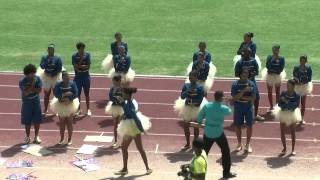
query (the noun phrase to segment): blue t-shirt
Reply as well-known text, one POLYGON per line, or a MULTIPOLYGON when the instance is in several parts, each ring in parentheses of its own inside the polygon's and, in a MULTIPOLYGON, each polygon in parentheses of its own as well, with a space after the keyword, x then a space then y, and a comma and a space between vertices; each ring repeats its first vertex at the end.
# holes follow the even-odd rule
POLYGON ((297 107, 298 109, 298 107, 300 103, 300 96, 295 92, 290 96, 287 91, 283 91, 280 96, 279 104, 278 104, 282 111, 294 111, 297 107))
POLYGON ((122 91, 121 87, 111 87, 109 93, 109 100, 112 101, 112 105, 119 105, 121 104, 116 97, 121 97, 122 95, 122 91))
MULTIPOLYGON (((247 92, 244 93, 244 97, 249 97, 254 95, 255 93, 256 95, 256 87, 254 83, 252 81, 248 80, 245 82, 241 82, 240 80, 236 80, 232 85, 231 91, 231 95, 234 97, 235 96, 239 93, 244 89, 247 87, 250 87, 251 91, 247 92)), ((250 104, 253 102, 249 101, 248 101, 240 99, 239 100, 235 102, 235 104, 240 103, 250 103, 250 104)))
POLYGON ((227 106, 219 102, 210 102, 205 105, 204 106, 199 113, 197 121, 200 125, 202 123, 205 118, 205 123, 204 132, 205 136, 209 138, 217 138, 221 136, 223 132, 223 129, 224 117, 230 115, 231 113, 231 109, 227 106))
POLYGON ((195 61, 194 63, 193 61, 192 71, 194 71, 194 70, 198 72, 197 79, 201 81, 206 81, 208 76, 209 70, 210 68, 208 63, 204 61, 202 65, 200 65, 199 61, 195 61))
MULTIPOLYGON (((118 45, 117 47, 117 42, 115 41, 116 42, 112 42, 111 45, 111 51, 113 56, 118 55, 119 55, 119 48, 118 50, 119 46, 118 45)), ((126 42, 122 42, 120 43, 121 45, 120 46, 124 46, 126 51, 125 53, 127 54, 128 52, 128 46, 126 42)))
MULTIPOLYGON (((80 57, 79 53, 74 53, 72 56, 72 63, 74 67, 76 64, 83 65, 90 65, 91 63, 91 57, 89 53, 85 53, 81 64, 79 64, 80 62, 80 57)), ((74 68, 75 74, 75 76, 81 77, 85 76, 89 76, 89 69, 87 68, 81 67, 80 66, 79 71, 74 68)))
POLYGON ((254 80, 255 78, 259 73, 259 68, 258 64, 256 60, 252 58, 248 59, 241 58, 236 64, 235 67, 235 75, 236 77, 240 77, 240 74, 241 70, 246 69, 249 71, 249 78, 250 80, 254 80))
POLYGON ((279 56, 277 59, 273 60, 272 59, 272 55, 269 55, 267 58, 266 65, 267 71, 268 69, 268 74, 278 74, 278 75, 283 71, 285 64, 285 58, 283 56, 279 56))
POLYGON ((196 86, 193 90, 191 87, 191 83, 185 83, 182 89, 181 95, 181 99, 186 99, 185 104, 188 105, 196 106, 200 106, 204 97, 204 91, 203 86, 196 84, 196 86))
POLYGON ((255 56, 257 48, 256 44, 253 42, 252 42, 248 44, 247 44, 244 42, 243 41, 240 45, 240 46, 237 52, 238 55, 242 55, 241 54, 242 49, 249 47, 251 49, 251 53, 250 57, 255 58, 255 56))
POLYGON ((312 80, 312 71, 311 66, 307 65, 306 64, 304 70, 302 70, 300 66, 295 66, 293 72, 293 76, 296 81, 300 84, 306 84, 312 80))
POLYGON ((131 60, 130 56, 127 55, 123 56, 117 55, 113 57, 113 61, 114 67, 116 72, 123 73, 127 73, 129 69, 131 64, 131 60))
POLYGON ((39 94, 35 92, 31 93, 27 95, 24 95, 23 91, 26 86, 31 86, 34 82, 34 87, 37 89, 42 88, 42 82, 40 78, 41 77, 35 76, 34 76, 32 80, 30 80, 26 77, 22 78, 19 82, 19 87, 21 91, 21 95, 22 99, 23 102, 28 100, 33 99, 39 98, 39 94))
POLYGON ((62 61, 60 57, 58 56, 49 57, 48 55, 43 55, 41 59, 40 66, 43 70, 44 68, 45 73, 51 76, 55 76, 62 71, 62 61))
POLYGON ((78 90, 75 82, 73 81, 69 81, 68 85, 66 86, 64 86, 62 81, 61 81, 56 84, 54 89, 53 90, 54 95, 60 102, 63 98, 62 99, 62 94, 68 92, 72 92, 72 95, 68 96, 67 98, 71 101, 78 97, 78 90))
MULTIPOLYGON (((204 60, 208 63, 210 63, 212 58, 211 59, 211 54, 207 51, 205 51, 204 54, 204 60)), ((200 52, 199 50, 197 53, 196 51, 193 55, 193 62, 194 62, 198 60, 198 56, 200 52)))

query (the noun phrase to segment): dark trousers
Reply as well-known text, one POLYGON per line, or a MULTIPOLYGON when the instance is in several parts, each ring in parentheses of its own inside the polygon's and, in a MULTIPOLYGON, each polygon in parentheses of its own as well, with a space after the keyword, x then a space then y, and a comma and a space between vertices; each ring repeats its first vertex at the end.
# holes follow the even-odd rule
POLYGON ((220 148, 221 149, 222 157, 223 175, 226 175, 230 173, 231 162, 229 145, 226 137, 224 133, 219 137, 217 138, 209 138, 204 135, 203 137, 204 143, 204 149, 207 155, 208 155, 211 148, 214 143, 216 142, 220 148))

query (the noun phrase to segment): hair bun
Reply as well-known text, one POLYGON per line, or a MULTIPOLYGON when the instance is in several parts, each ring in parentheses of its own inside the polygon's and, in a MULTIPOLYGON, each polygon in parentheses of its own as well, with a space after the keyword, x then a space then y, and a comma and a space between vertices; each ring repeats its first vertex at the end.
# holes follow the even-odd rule
POLYGON ((132 93, 137 93, 137 88, 135 87, 132 88, 132 93))
POLYGON ((131 95, 137 92, 137 88, 133 87, 125 87, 124 89, 123 87, 123 92, 127 94, 131 95))

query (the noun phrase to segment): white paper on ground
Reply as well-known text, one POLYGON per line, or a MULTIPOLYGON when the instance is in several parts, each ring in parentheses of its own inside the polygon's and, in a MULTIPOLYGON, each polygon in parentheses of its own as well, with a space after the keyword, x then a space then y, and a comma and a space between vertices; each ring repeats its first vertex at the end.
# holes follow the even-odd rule
POLYGON ((91 154, 95 153, 96 150, 100 147, 102 146, 97 146, 93 145, 83 144, 76 153, 79 154, 91 154))
POLYGON ((0 158, 0 164, 1 166, 5 164, 6 160, 7 159, 4 159, 0 158))
POLYGON ((111 136, 95 136, 87 135, 84 140, 84 142, 102 142, 106 143, 111 142, 113 141, 113 137, 111 136))
POLYGON ((39 145, 31 144, 32 145, 25 146, 21 146, 22 150, 23 149, 22 151, 30 154, 36 156, 43 156, 48 155, 53 153, 53 152, 39 145))
POLYGON ((75 161, 73 164, 86 172, 88 172, 95 171, 99 169, 99 166, 95 164, 89 163, 84 160, 80 161, 75 161))

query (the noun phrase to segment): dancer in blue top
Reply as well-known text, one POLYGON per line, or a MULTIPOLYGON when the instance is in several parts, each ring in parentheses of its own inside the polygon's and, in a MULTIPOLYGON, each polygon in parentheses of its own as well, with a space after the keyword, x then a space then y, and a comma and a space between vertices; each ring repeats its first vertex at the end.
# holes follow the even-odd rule
POLYGON ((50 106, 53 112, 57 114, 58 114, 59 118, 60 132, 60 140, 58 144, 63 144, 64 138, 65 126, 67 126, 68 134, 68 145, 72 145, 73 123, 74 116, 77 111, 79 106, 78 91, 77 87, 75 82, 71 81, 69 75, 66 71, 62 71, 62 78, 63 80, 61 82, 57 83, 53 91, 54 95, 55 96, 51 102, 50 106))
POLYGON ((113 56, 119 55, 120 54, 119 51, 119 47, 122 46, 125 48, 125 52, 127 55, 128 51, 128 45, 127 43, 122 41, 122 34, 120 32, 116 32, 114 36, 115 37, 115 41, 111 43, 111 51, 113 56))
POLYGON ((40 100, 39 94, 41 91, 42 87, 42 83, 40 77, 36 76, 36 68, 33 64, 29 64, 25 66, 23 71, 25 76, 19 81, 19 87, 21 91, 22 106, 21 109, 21 123, 26 126, 25 127, 26 135, 24 142, 26 144, 30 143, 30 131, 32 123, 34 125, 35 133, 34 143, 40 144, 41 142, 39 135, 40 123, 42 122, 42 118, 40 100))
POLYGON ((301 55, 300 58, 300 65, 294 67, 293 74, 294 79, 296 82, 295 90, 301 97, 301 111, 302 119, 301 124, 305 124, 305 122, 304 118, 306 105, 307 95, 312 93, 313 86, 312 81, 312 71, 311 66, 307 64, 307 55, 301 55))
POLYGON ((280 96, 280 100, 279 101, 278 106, 276 106, 273 112, 275 116, 276 119, 280 120, 281 140, 283 145, 283 149, 281 153, 279 154, 282 156, 286 154, 286 138, 285 136, 287 126, 288 128, 289 126, 291 135, 292 143, 292 148, 291 155, 295 155, 295 145, 296 137, 295 133, 296 129, 296 123, 297 123, 302 120, 301 119, 301 113, 299 109, 300 97, 294 90, 295 86, 295 81, 290 79, 287 83, 287 91, 283 91, 280 96))
POLYGON ((285 65, 285 59, 284 57, 279 55, 280 45, 274 45, 272 48, 272 52, 273 54, 268 56, 267 58, 266 65, 266 69, 263 70, 262 74, 262 78, 266 80, 267 87, 268 91, 268 96, 270 107, 270 111, 273 110, 273 94, 272 96, 273 87, 275 87, 276 97, 276 104, 279 102, 280 94, 281 81, 286 78, 285 77, 285 73, 284 69, 285 65))
POLYGON ((209 73, 210 67, 209 63, 206 62, 204 58, 205 58, 204 53, 200 52, 198 52, 198 58, 195 62, 194 60, 192 67, 192 71, 196 71, 197 73, 197 83, 203 86, 205 93, 205 97, 208 91, 209 92, 211 88, 213 83, 213 79, 212 79, 208 77, 209 73))
POLYGON ((249 71, 249 75, 248 78, 254 83, 256 88, 255 93, 256 91, 256 96, 254 104, 254 110, 255 120, 259 121, 263 121, 265 119, 259 115, 258 112, 259 108, 260 96, 258 87, 256 83, 255 77, 259 74, 259 69, 257 61, 253 58, 250 57, 251 51, 252 50, 248 47, 243 49, 243 55, 241 59, 236 63, 235 70, 235 76, 238 77, 239 77, 241 70, 246 69, 249 71))
POLYGON ((128 148, 132 141, 134 140, 138 150, 140 153, 146 168, 146 174, 151 174, 152 170, 149 167, 147 158, 142 142, 141 133, 145 132, 151 127, 151 123, 149 118, 145 116, 141 113, 137 111, 133 101, 132 94, 137 93, 137 88, 127 87, 122 88, 122 97, 116 98, 121 102, 124 113, 124 117, 121 121, 118 127, 118 131, 119 135, 123 137, 122 146, 121 145, 122 150, 123 160, 123 168, 119 171, 114 174, 119 175, 126 175, 128 172, 128 166, 127 168, 128 160, 128 148))
POLYGON ((255 35, 251 32, 246 32, 244 35, 244 41, 241 43, 239 48, 237 52, 238 55, 243 55, 243 51, 242 50, 249 47, 251 50, 250 56, 251 58, 255 58, 257 46, 256 45, 252 40, 252 39, 254 36, 255 35))
POLYGON ((111 43, 111 54, 108 54, 104 59, 101 64, 102 68, 106 71, 104 72, 110 73, 109 71, 112 69, 113 65, 113 59, 116 55, 120 55, 120 51, 119 49, 121 46, 124 47, 126 56, 128 52, 128 45, 127 43, 122 41, 122 34, 120 32, 116 32, 114 36, 115 37, 115 41, 111 43))
POLYGON ((121 81, 122 85, 128 87, 133 80, 134 80, 135 72, 130 68, 131 64, 131 58, 130 56, 126 54, 126 51, 124 46, 120 46, 119 49, 119 55, 114 56, 113 59, 113 64, 114 68, 110 74, 111 79, 112 78, 117 75, 120 75, 121 77, 121 81))
MULTIPOLYGON (((184 149, 188 149, 191 147, 190 144, 190 122, 195 121, 196 121, 197 118, 201 108, 201 107, 208 101, 204 100, 204 90, 202 85, 197 84, 197 71, 192 71, 189 73, 189 77, 190 83, 185 83, 182 89, 180 99, 176 100, 175 104, 174 109, 183 120, 184 122, 184 132, 186 141, 186 145, 182 148, 184 149)), ((194 138, 197 138, 199 135, 199 128, 195 127, 194 130, 194 138)))
POLYGON ((121 76, 117 75, 119 76, 114 76, 112 80, 113 84, 109 91, 109 102, 106 107, 105 110, 106 114, 111 115, 113 120, 114 132, 114 139, 113 148, 117 148, 118 147, 117 140, 117 131, 118 125, 124 113, 121 105, 122 93, 121 80, 121 76))
POLYGON ((193 62, 197 61, 198 59, 198 57, 199 53, 203 53, 204 54, 204 58, 206 62, 210 64, 212 59, 211 60, 211 56, 210 52, 206 51, 206 43, 204 41, 200 41, 198 47, 199 47, 199 51, 195 52, 193 55, 193 62))
POLYGON ((54 54, 55 50, 55 45, 53 44, 49 44, 47 51, 48 51, 48 54, 43 56, 41 59, 40 65, 40 69, 38 69, 37 73, 40 77, 43 83, 44 95, 44 114, 46 115, 48 108, 49 100, 51 92, 51 89, 53 89, 56 83, 60 80, 61 80, 62 62, 61 58, 59 56, 55 56, 54 54))
MULTIPOLYGON (((78 52, 73 54, 72 58, 72 62, 74 69, 75 73, 74 82, 76 83, 78 91, 78 98, 80 102, 81 100, 81 96, 82 88, 85 94, 87 110, 86 115, 91 116, 92 114, 90 108, 90 80, 90 76, 89 72, 91 64, 91 57, 89 53, 85 52, 85 44, 82 42, 78 42, 76 45, 78 52)), ((79 105, 79 109, 78 114, 81 114, 81 110, 79 105)))
POLYGON ((242 132, 241 128, 244 124, 244 120, 246 121, 247 131, 247 139, 245 147, 245 151, 251 153, 252 149, 250 143, 252 134, 253 118, 252 105, 256 98, 256 88, 254 83, 248 79, 249 75, 249 73, 248 69, 241 69, 240 72, 240 79, 235 81, 232 85, 231 92, 232 98, 233 96, 234 108, 234 121, 233 123, 235 126, 238 143, 238 144, 236 148, 237 152, 242 150, 241 137, 242 132))

